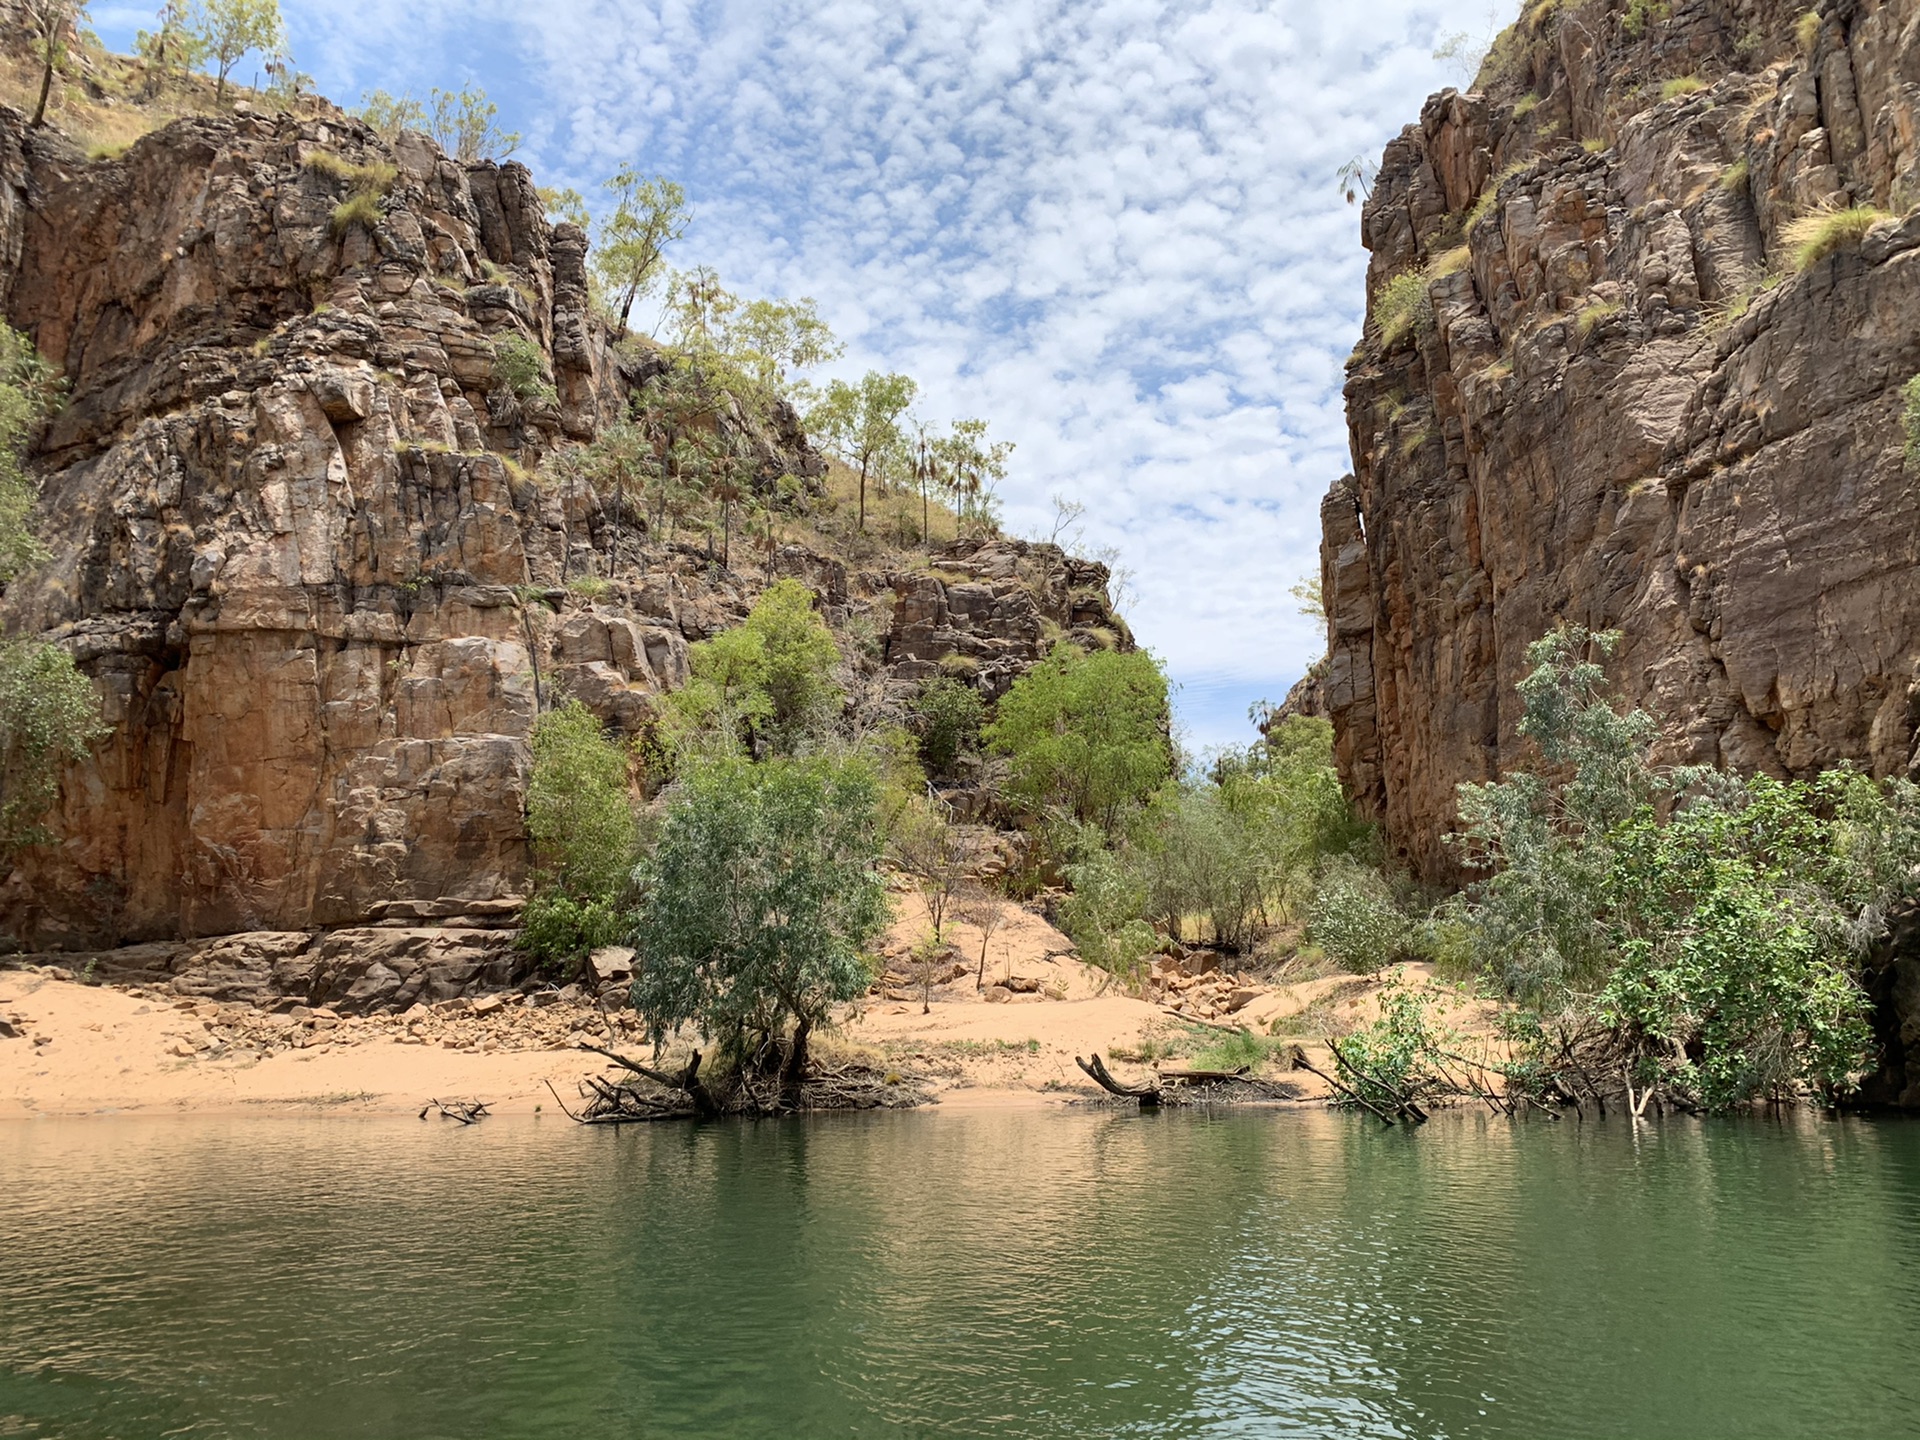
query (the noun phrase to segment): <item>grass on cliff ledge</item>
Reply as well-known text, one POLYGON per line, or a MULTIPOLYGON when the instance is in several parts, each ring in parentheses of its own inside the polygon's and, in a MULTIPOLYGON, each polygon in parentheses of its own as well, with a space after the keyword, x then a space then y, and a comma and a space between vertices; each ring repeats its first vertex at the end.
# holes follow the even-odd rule
MULTIPOLYGON (((114 160, 141 137, 187 115, 230 114, 233 104, 242 100, 265 109, 281 108, 264 94, 229 79, 227 101, 216 106, 214 77, 196 74, 170 77, 155 96, 147 96, 147 69, 134 57, 116 54, 90 40, 77 47, 66 74, 56 74, 48 106, 47 124, 71 139, 90 161, 114 160)), ((38 64, 20 50, 0 52, 0 102, 31 115, 37 100, 41 73, 38 64)), ((298 104, 302 113, 318 113, 327 103, 305 95, 298 104)))
POLYGON ((1795 219, 1782 229, 1782 239, 1788 247, 1792 268, 1803 271, 1821 259, 1840 250, 1857 248, 1870 230, 1880 222, 1893 218, 1885 211, 1873 207, 1857 206, 1844 209, 1819 210, 1795 219))

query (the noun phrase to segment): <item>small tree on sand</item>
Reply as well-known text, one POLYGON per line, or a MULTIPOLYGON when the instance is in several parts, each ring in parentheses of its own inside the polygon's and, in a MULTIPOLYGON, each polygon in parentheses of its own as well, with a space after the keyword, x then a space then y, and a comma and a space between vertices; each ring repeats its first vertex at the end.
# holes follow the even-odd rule
POLYGON ((979 881, 966 887, 960 896, 959 913, 961 919, 979 929, 981 933, 981 944, 976 975, 976 989, 984 989, 984 970, 991 940, 1005 916, 1006 901, 994 883, 979 881))
POLYGON ((685 1024, 752 1062, 788 1033, 783 1085, 791 1091, 804 1076, 810 1036, 836 1005, 860 995, 873 977, 866 955, 887 921, 888 901, 879 870, 878 784, 870 767, 858 761, 776 759, 757 766, 731 756, 694 768, 675 787, 654 853, 635 871, 640 897, 631 932, 639 962, 631 997, 657 1042, 685 1024))
POLYGON ((923 1014, 929 1012, 933 969, 942 951, 947 919, 965 875, 968 852, 962 836, 935 806, 922 799, 907 808, 894 824, 890 845, 892 856, 900 870, 913 879, 927 907, 931 929, 927 944, 920 951, 923 1014))

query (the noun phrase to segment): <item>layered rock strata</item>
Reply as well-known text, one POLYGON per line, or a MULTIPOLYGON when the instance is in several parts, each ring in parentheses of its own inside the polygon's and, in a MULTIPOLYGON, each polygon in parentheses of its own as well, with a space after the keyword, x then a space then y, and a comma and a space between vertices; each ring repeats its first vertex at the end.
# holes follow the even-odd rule
MULTIPOLYGON (((152 943, 163 949, 105 966, 159 969, 189 994, 278 988, 355 1008, 440 996, 511 975, 511 930, 472 917, 511 915, 526 884, 527 736, 540 708, 570 694, 626 730, 645 725, 653 696, 684 681, 689 645, 739 621, 771 578, 797 574, 814 587, 881 705, 896 708, 914 679, 945 669, 996 693, 1062 633, 1125 644, 1105 598, 1105 573, 1043 545, 960 543, 927 570, 857 572, 796 545, 726 570, 704 544, 672 543, 542 458, 644 405, 665 363, 641 342, 614 345, 588 303, 586 237, 546 219, 524 166, 456 163, 418 135, 389 146, 356 120, 256 114, 179 121, 98 162, 0 110, 0 290, 7 316, 67 378, 67 401, 42 445, 42 530, 54 559, 5 595, 0 622, 67 646, 99 689, 111 736, 64 780, 53 845, 28 853, 0 886, 0 932, 16 948, 73 953, 152 943), (501 359, 510 350, 537 358, 537 383, 515 385, 501 359)), ((825 472, 790 410, 721 415, 756 455, 756 483, 825 472)))
POLYGON ((1528 643, 1562 621, 1625 632, 1614 670, 1625 696, 1664 720, 1667 759, 1796 776, 1849 760, 1881 776, 1910 770, 1920 715, 1920 482, 1907 462, 1902 390, 1920 362, 1920 26, 1914 0, 1824 0, 1816 12, 1767 0, 1690 0, 1627 6, 1547 1, 1500 39, 1473 94, 1443 93, 1388 147, 1362 222, 1370 259, 1368 332, 1349 365, 1346 395, 1354 470, 1324 500, 1322 566, 1331 645, 1323 684, 1343 778, 1402 858, 1422 876, 1447 878, 1456 785, 1494 777, 1520 756, 1515 689, 1528 643), (1887 211, 1803 269, 1796 261, 1796 220, 1854 206, 1887 211))

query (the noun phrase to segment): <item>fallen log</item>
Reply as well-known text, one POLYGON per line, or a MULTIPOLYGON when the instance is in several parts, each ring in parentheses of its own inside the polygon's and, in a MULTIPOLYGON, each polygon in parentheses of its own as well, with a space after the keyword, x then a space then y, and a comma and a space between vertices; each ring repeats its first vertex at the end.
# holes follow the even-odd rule
POLYGON ((1250 1067, 1245 1065, 1232 1069, 1159 1068, 1157 1072, 1160 1082, 1191 1085, 1225 1083, 1244 1078, 1250 1073, 1250 1067))
POLYGON ((1094 1052, 1088 1060, 1075 1056, 1078 1067, 1105 1090, 1119 1097, 1135 1099, 1143 1109, 1160 1107, 1163 1095, 1157 1086, 1123 1086, 1112 1077, 1098 1052, 1094 1052))
POLYGON ((700 1052, 694 1051, 686 1068, 678 1075, 654 1069, 608 1049, 581 1041, 578 1048, 601 1055, 634 1073, 668 1088, 680 1090, 688 1096, 697 1115, 709 1117, 719 1114, 719 1108, 698 1077, 702 1058, 700 1052))

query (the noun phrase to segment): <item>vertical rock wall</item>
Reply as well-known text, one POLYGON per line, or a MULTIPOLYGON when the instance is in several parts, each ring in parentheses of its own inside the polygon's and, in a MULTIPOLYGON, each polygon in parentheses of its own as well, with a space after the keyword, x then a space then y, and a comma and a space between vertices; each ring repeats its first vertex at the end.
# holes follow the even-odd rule
POLYGON ((1368 333, 1350 363, 1346 393, 1354 473, 1333 486, 1321 512, 1330 651, 1325 684, 1343 777, 1403 858, 1425 876, 1447 875, 1455 786, 1492 777, 1519 756, 1515 689, 1528 643, 1562 620, 1626 632, 1616 670, 1627 698, 1661 716, 1673 736, 1664 758, 1799 775, 1849 759, 1879 774, 1904 773, 1914 761, 1920 629, 1920 479, 1905 466, 1901 390, 1920 362, 1920 147, 1920 2, 1827 0, 1803 32, 1804 7, 1761 0, 1690 0, 1636 7, 1564 3, 1534 4, 1494 49, 1475 94, 1441 93, 1388 148, 1362 223, 1370 260, 1368 333), (1787 234, 1796 216, 1851 205, 1890 212, 1862 241, 1796 271, 1787 234), (1419 296, 1403 332, 1383 343, 1383 322, 1409 293, 1419 296))

